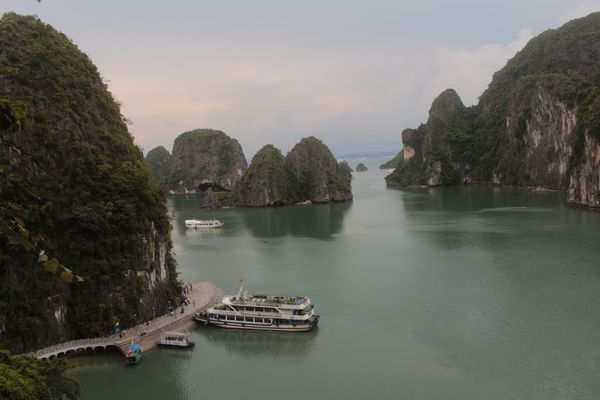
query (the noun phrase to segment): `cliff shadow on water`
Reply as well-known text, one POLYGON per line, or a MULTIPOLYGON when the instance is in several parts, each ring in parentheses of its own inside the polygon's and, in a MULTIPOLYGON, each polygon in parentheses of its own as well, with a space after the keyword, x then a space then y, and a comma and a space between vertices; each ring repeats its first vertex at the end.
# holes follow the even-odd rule
POLYGON ((253 236, 263 238, 281 237, 286 235, 298 237, 306 237, 324 240, 330 240, 343 229, 344 219, 352 204, 346 202, 315 205, 271 208, 249 208, 243 210, 244 224, 253 236))
POLYGON ((564 193, 554 192, 530 192, 522 190, 487 186, 457 186, 425 189, 407 189, 399 190, 402 194, 402 205, 411 230, 416 238, 431 241, 438 247, 448 250, 454 250, 467 247, 482 248, 495 251, 520 235, 527 225, 545 227, 562 219, 578 218, 579 211, 572 215, 574 210, 566 206, 564 193))

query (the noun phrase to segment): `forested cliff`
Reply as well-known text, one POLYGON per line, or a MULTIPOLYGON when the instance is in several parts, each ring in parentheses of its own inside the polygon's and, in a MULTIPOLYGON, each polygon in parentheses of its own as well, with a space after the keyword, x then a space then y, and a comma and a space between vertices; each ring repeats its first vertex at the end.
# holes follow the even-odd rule
POLYGON ((169 301, 176 301, 179 292, 174 261, 171 254, 170 227, 163 196, 150 182, 141 151, 133 142, 118 106, 91 60, 65 36, 35 18, 6 13, 0 21, 0 222, 3 228, 0 235, 0 346, 19 353, 69 339, 108 334, 117 320, 124 327, 166 311, 169 301))
POLYGON ((571 21, 560 28, 546 31, 530 41, 506 66, 495 74, 491 83, 476 106, 465 107, 456 92, 451 89, 445 91, 433 102, 427 123, 415 129, 405 129, 402 134, 404 148, 395 171, 386 178, 388 186, 439 185, 477 182, 511 185, 521 187, 566 190, 570 204, 600 208, 600 12, 586 17, 571 21))

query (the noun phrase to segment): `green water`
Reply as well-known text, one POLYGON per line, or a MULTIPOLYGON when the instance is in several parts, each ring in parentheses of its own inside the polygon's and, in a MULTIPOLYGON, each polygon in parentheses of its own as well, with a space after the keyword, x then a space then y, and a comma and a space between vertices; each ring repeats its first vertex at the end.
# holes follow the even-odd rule
POLYGON ((197 344, 193 351, 156 350, 145 354, 140 366, 127 369, 117 354, 76 360, 72 373, 81 383, 84 399, 352 399, 600 399, 600 213, 565 207, 561 194, 530 193, 494 188, 476 187, 427 190, 391 190, 384 187, 383 175, 372 162, 367 173, 356 174, 353 183, 355 203, 270 209, 199 210, 196 197, 171 198, 168 205, 175 217, 173 239, 178 264, 184 281, 212 281, 229 293, 236 292, 242 276, 249 291, 282 294, 307 294, 315 303, 322 320, 318 329, 310 333, 284 334, 227 331, 216 328, 197 328, 192 335, 197 344), (185 232, 183 219, 215 216, 226 224, 222 231, 185 232))

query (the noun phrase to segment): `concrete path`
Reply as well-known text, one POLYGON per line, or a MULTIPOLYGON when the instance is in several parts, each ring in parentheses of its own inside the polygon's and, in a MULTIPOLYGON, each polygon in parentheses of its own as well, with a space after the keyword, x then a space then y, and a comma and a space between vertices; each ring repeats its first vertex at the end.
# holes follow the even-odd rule
POLYGON ((116 334, 106 337, 75 340, 47 347, 26 355, 42 359, 50 359, 80 353, 90 353, 110 347, 118 347, 124 355, 132 342, 140 344, 143 352, 155 347, 163 332, 187 332, 194 328, 193 316, 197 313, 206 309, 223 298, 223 292, 213 284, 208 282, 192 283, 192 290, 187 294, 191 304, 182 307, 185 311, 181 314, 181 306, 171 314, 165 315, 127 330, 120 335, 116 334))

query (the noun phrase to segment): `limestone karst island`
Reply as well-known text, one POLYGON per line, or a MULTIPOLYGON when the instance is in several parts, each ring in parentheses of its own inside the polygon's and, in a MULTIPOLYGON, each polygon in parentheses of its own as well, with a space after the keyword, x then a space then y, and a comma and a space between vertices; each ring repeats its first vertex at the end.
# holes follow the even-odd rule
POLYGON ((481 3, 433 0, 424 3, 333 1, 317 4, 277 2, 86 2, 5 0, 0 9, 0 400, 192 399, 529 399, 534 400, 599 399, 600 275, 600 5, 582 1, 558 0, 543 4, 511 0, 481 3))

